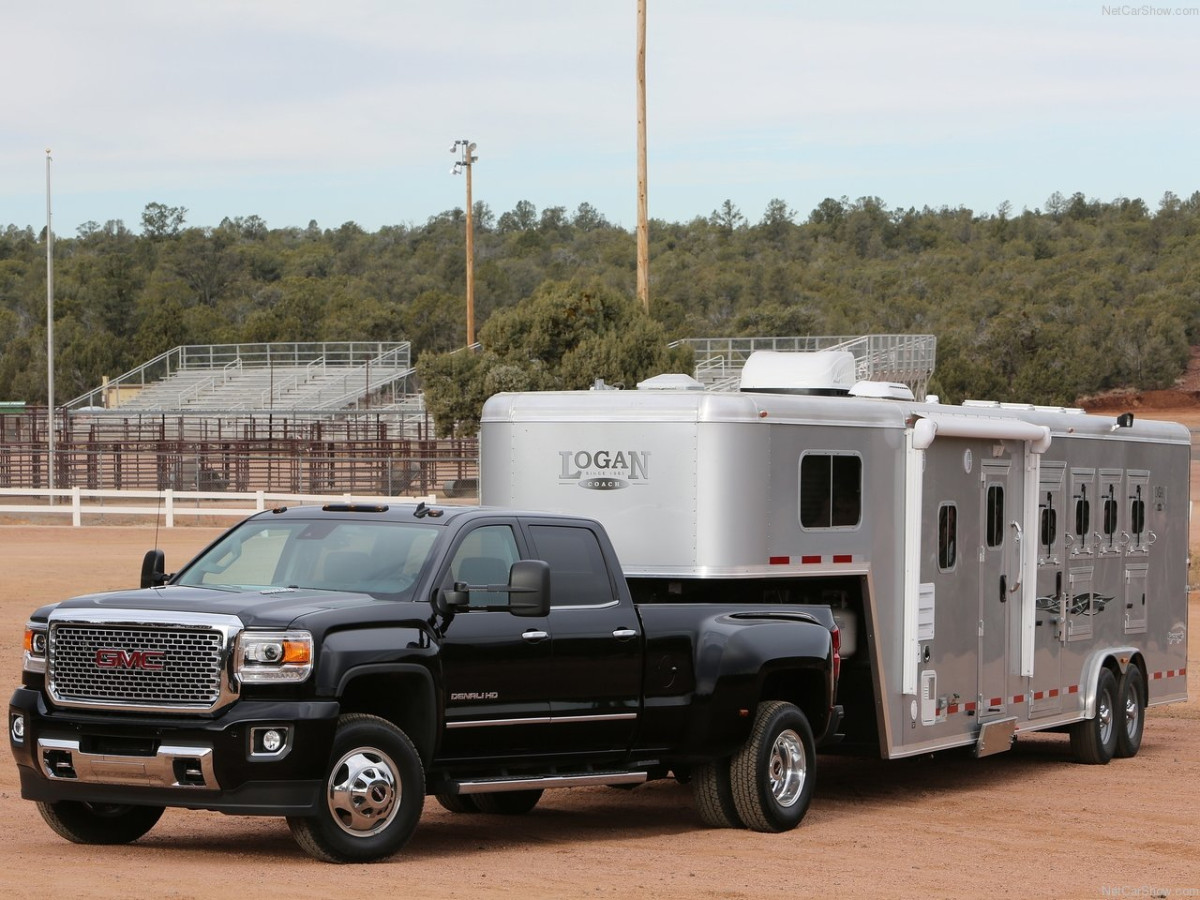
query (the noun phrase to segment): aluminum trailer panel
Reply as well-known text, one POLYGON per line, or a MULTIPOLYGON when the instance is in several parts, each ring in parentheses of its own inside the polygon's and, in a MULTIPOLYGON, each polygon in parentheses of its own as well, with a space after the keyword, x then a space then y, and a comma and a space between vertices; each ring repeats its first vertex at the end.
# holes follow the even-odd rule
POLYGON ((849 736, 895 758, 973 743, 982 755, 1005 747, 1015 732, 1065 726, 1096 715, 1099 669, 1140 669, 1148 705, 1186 699, 1186 576, 1190 434, 1180 426, 1017 405, 981 404, 955 407, 909 401, 686 390, 501 394, 487 401, 481 427, 481 503, 585 514, 605 522, 631 583, 667 579, 679 597, 719 581, 728 596, 751 591, 834 606, 859 646, 842 670, 849 736))

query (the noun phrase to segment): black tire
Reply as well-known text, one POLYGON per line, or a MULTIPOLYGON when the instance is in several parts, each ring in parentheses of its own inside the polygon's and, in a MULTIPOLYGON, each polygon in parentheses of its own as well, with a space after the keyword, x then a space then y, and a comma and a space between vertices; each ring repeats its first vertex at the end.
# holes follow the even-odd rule
POLYGON ((1108 763, 1116 752, 1120 728, 1117 721, 1118 699, 1117 681, 1109 669, 1101 669, 1097 682, 1096 713, 1093 718, 1077 722, 1070 726, 1071 749, 1077 761, 1085 764, 1100 765, 1108 763))
POLYGON ((368 862, 384 859, 398 852, 411 836, 420 817, 425 797, 424 773, 419 754, 405 733, 388 721, 371 715, 349 714, 339 718, 319 814, 312 817, 289 817, 287 821, 293 836, 301 848, 316 859, 327 862, 368 862))
POLYGON ((473 795, 451 794, 439 791, 435 796, 436 800, 444 809, 457 814, 476 813, 480 811, 473 795))
POLYGON ((758 704, 752 732, 745 746, 732 757, 730 768, 731 787, 737 812, 745 826, 758 832, 782 832, 796 827, 804 817, 811 801, 815 785, 815 746, 810 725, 802 711, 792 704, 780 701, 770 701, 758 704))
POLYGON ((511 815, 520 815, 530 812, 537 804, 541 798, 543 791, 539 789, 528 790, 497 792, 490 792, 471 795, 480 812, 488 814, 511 815))
POLYGON ((157 806, 139 806, 68 801, 37 802, 40 814, 53 831, 67 840, 77 844, 114 845, 131 843, 149 832, 162 816, 165 807, 157 806))
POLYGON ((745 827, 739 815, 734 801, 730 773, 730 759, 724 758, 705 763, 694 767, 691 774, 692 793, 696 809, 702 821, 708 826, 714 828, 741 828, 745 827))
POLYGON ((1138 753, 1142 740, 1144 725, 1145 697, 1145 681, 1140 668, 1135 664, 1131 664, 1119 683, 1117 695, 1118 699, 1116 708, 1117 730, 1117 744, 1114 756, 1121 758, 1133 757, 1138 753))

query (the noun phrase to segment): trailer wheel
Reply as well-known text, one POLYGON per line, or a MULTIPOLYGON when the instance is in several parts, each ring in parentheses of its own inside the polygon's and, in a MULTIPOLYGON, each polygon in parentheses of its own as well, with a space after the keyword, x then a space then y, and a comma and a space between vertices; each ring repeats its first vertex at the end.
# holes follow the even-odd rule
POLYGON ((705 763, 693 768, 691 774, 692 792, 695 805, 701 820, 708 826, 714 828, 741 828, 745 827, 738 813, 731 786, 730 759, 724 758, 705 763))
POLYGON ((460 814, 469 813, 479 813, 479 808, 472 795, 451 794, 443 792, 439 792, 434 795, 438 803, 445 809, 451 812, 460 814))
POLYGON ((747 743, 732 757, 730 769, 731 786, 737 813, 748 828, 761 832, 781 832, 795 827, 803 818, 811 801, 815 783, 815 746, 810 726, 802 711, 792 704, 779 701, 770 701, 758 704, 754 725, 747 743))
POLYGON ((316 859, 327 862, 368 862, 385 858, 399 851, 414 831, 422 810, 425 795, 424 772, 418 753, 405 733, 388 721, 371 715, 349 714, 339 718, 319 814, 311 817, 288 817, 288 824, 298 845, 316 859))
POLYGON ((164 813, 164 807, 65 801, 37 802, 39 813, 52 830, 65 839, 77 844, 112 845, 131 843, 150 831, 164 813))
POLYGON ((1122 758, 1135 756, 1139 751, 1143 733, 1145 700, 1144 678, 1139 667, 1135 664, 1131 664, 1119 682, 1117 710, 1116 714, 1118 721, 1118 736, 1115 756, 1122 758))
POLYGON ((488 814, 511 815, 520 815, 530 812, 538 803, 543 793, 540 789, 481 793, 472 796, 479 811, 488 814))
POLYGON ((1086 764, 1102 765, 1108 763, 1116 753, 1120 730, 1117 719, 1118 705, 1117 681, 1109 669, 1101 669, 1097 682, 1096 715, 1092 718, 1074 723, 1070 728, 1071 749, 1077 761, 1086 764))

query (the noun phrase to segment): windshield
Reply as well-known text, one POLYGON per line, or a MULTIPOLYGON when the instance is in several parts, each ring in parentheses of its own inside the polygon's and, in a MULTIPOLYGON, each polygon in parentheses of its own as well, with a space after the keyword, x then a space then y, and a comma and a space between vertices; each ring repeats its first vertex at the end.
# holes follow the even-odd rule
POLYGON ((235 589, 302 588, 396 596, 411 590, 427 560, 438 531, 437 527, 413 523, 329 519, 309 520, 254 520, 232 531, 196 559, 173 580, 174 584, 235 589))

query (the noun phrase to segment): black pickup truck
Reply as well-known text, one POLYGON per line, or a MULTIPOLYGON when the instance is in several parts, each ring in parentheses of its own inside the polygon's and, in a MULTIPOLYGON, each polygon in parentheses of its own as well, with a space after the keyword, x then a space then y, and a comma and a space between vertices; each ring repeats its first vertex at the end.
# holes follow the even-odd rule
POLYGON ((166 576, 160 550, 146 554, 141 589, 84 596, 36 610, 26 628, 23 683, 10 699, 9 734, 24 798, 35 801, 49 826, 69 841, 91 844, 129 843, 149 831, 167 806, 286 817, 297 843, 315 858, 335 862, 375 860, 398 852, 415 829, 427 794, 454 812, 516 814, 531 810, 547 787, 631 785, 666 776, 691 782, 697 810, 708 825, 781 832, 800 823, 812 797, 817 746, 835 737, 841 717, 836 697, 839 635, 829 608, 781 602, 777 591, 736 604, 683 603, 668 583, 635 602, 602 525, 583 518, 492 509, 347 504, 267 510, 230 529, 177 573, 166 576))

